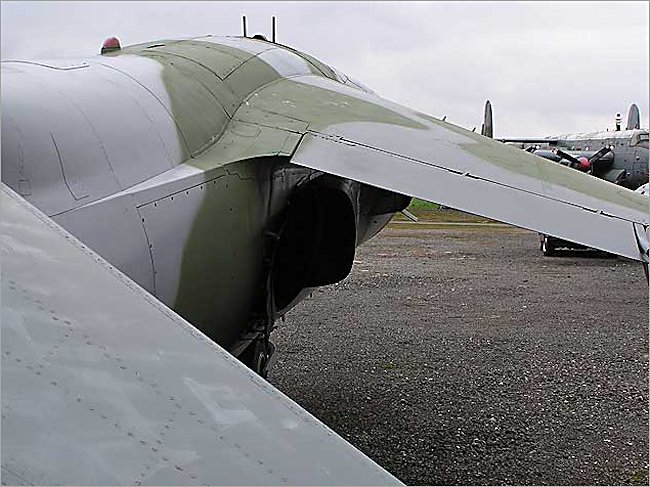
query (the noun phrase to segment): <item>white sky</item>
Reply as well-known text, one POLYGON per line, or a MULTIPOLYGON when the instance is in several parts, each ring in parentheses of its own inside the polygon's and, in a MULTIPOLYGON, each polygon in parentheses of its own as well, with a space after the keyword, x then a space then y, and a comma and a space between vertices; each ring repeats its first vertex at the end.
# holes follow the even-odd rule
POLYGON ((648 128, 649 62, 649 2, 277 2, 1 2, 1 59, 46 58, 97 54, 104 38, 115 34, 125 45, 165 38, 205 35, 241 35, 241 15, 248 16, 249 35, 260 32, 270 37, 270 16, 278 17, 278 42, 300 49, 347 73, 387 98, 467 128, 480 127, 484 102, 489 98, 493 104, 496 136, 538 136, 612 128, 617 111, 626 121, 628 106, 635 101, 641 110, 642 126, 648 128))

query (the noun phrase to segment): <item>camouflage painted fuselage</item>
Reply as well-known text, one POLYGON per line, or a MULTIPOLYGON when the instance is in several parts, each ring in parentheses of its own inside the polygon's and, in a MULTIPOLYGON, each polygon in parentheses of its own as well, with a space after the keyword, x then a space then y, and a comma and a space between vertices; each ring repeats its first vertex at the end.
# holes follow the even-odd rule
MULTIPOLYGON (((288 163, 306 124, 297 119, 273 120, 272 114, 262 115, 255 125, 246 122, 250 98, 261 87, 293 76, 309 74, 324 77, 361 89, 331 68, 304 54, 259 39, 209 38, 164 41, 138 45, 80 61, 2 62, 2 180, 161 300, 224 346, 232 346, 247 328, 271 315, 275 318, 293 305, 311 286, 340 280, 350 269, 355 246, 376 233, 408 200, 381 190, 335 178, 288 163), (308 186, 321 188, 320 199, 308 198, 299 189, 308 186)), ((363 117, 373 117, 372 110, 365 110, 363 117)))
POLYGON ((413 196, 647 262, 648 200, 635 193, 383 99, 353 80, 303 53, 262 40, 210 37, 148 43, 80 61, 2 62, 2 180, 181 315, 223 345, 239 351, 243 332, 267 325, 301 299, 310 288, 344 279, 352 265, 355 247, 381 229, 413 196))

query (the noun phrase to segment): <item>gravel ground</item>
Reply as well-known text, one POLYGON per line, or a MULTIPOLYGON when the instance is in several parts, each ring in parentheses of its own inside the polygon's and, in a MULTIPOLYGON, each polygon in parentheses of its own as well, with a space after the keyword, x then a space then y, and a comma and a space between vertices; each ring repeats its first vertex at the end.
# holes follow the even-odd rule
POLYGON ((358 250, 353 271, 343 282, 319 290, 290 312, 273 335, 280 357, 268 380, 407 484, 566 484, 648 484, 648 288, 640 264, 587 252, 551 258, 541 256, 536 234, 509 227, 436 227, 393 225, 358 250))

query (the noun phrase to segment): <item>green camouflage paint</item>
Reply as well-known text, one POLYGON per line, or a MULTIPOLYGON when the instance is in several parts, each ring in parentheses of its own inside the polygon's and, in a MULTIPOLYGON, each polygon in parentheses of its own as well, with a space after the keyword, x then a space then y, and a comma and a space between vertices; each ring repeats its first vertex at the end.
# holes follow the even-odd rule
POLYGON ((124 54, 135 54, 155 60, 162 66, 162 80, 168 93, 179 139, 191 156, 184 162, 203 171, 204 181, 199 189, 204 191, 204 196, 194 215, 190 231, 183 248, 174 309, 213 339, 228 347, 239 337, 243 324, 251 319, 251 310, 261 279, 264 251, 262 239, 267 222, 270 185, 270 168, 260 162, 259 157, 291 154, 300 140, 299 134, 269 127, 254 125, 230 119, 246 97, 257 88, 280 78, 279 74, 266 63, 251 53, 231 47, 196 41, 169 42, 161 41, 123 50, 124 54))
POLYGON ((476 143, 458 144, 462 149, 471 154, 496 166, 503 167, 512 172, 526 176, 552 184, 563 186, 571 190, 598 198, 636 210, 647 211, 647 202, 630 192, 597 178, 590 177, 575 170, 555 163, 492 139, 416 111, 416 115, 430 122, 449 130, 474 140, 476 143))
POLYGON ((248 106, 243 106, 234 117, 254 123, 265 114, 279 119, 283 117, 293 120, 299 120, 309 125, 309 129, 337 136, 336 125, 353 122, 368 122, 395 125, 418 130, 428 130, 428 125, 420 122, 424 120, 475 141, 466 143, 459 143, 458 147, 484 161, 512 172, 598 198, 635 210, 647 210, 647 202, 637 195, 596 178, 589 177, 574 170, 560 166, 554 163, 427 115, 400 107, 401 114, 391 108, 391 104, 380 99, 375 103, 290 79, 281 79, 268 86, 257 96, 249 97, 248 106))
POLYGON ((283 78, 264 88, 263 92, 258 96, 250 96, 246 104, 234 115, 239 119, 254 123, 261 118, 262 114, 276 115, 304 122, 312 130, 322 130, 338 124, 354 122, 370 122, 401 126, 408 128, 425 130, 426 126, 417 120, 405 116, 379 104, 346 94, 337 92, 316 86, 295 81, 290 78, 283 78))
MULTIPOLYGON (((500 143, 418 112, 400 108, 382 100, 342 93, 282 77, 268 64, 255 55, 232 47, 197 41, 162 42, 134 49, 132 53, 155 59, 163 66, 162 78, 168 92, 179 135, 193 157, 185 162, 205 172, 205 196, 193 218, 192 228, 183 251, 175 309, 209 335, 227 346, 241 330, 242 321, 247 319, 261 274, 262 236, 267 222, 271 173, 257 158, 282 154, 290 156, 304 133, 308 130, 328 132, 336 136, 336 125, 354 122, 365 122, 398 126, 415 130, 428 130, 431 123, 469 138, 476 142, 458 143, 461 149, 490 163, 516 173, 598 197, 629 208, 647 210, 647 201, 590 178, 500 143), (545 164, 553 164, 551 171, 545 171, 545 164)), ((315 60, 310 60, 312 73, 331 78, 325 66, 315 60)))
POLYGON ((266 197, 264 187, 260 183, 259 162, 252 160, 233 164, 213 171, 202 187, 204 191, 204 197, 192 223, 192 228, 183 250, 178 288, 174 308, 210 337, 227 346, 234 342, 242 331, 242 327, 251 317, 251 306, 261 280, 263 248, 263 232, 266 221, 266 197))

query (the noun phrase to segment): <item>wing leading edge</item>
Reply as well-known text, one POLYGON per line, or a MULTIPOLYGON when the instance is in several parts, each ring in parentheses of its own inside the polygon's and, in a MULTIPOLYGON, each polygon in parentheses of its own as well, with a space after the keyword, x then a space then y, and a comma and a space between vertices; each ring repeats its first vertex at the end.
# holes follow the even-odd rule
POLYGON ((302 76, 277 81, 254 93, 234 115, 237 120, 300 132, 303 136, 291 159, 293 163, 399 193, 420 198, 641 261, 648 262, 648 200, 631 191, 561 166, 552 162, 382 99, 374 95, 320 77, 302 76))
POLYGON ((125 484, 183 485, 196 484, 228 485, 395 484, 400 482, 376 464, 151 296, 2 184, 2 484, 120 485, 125 484))

